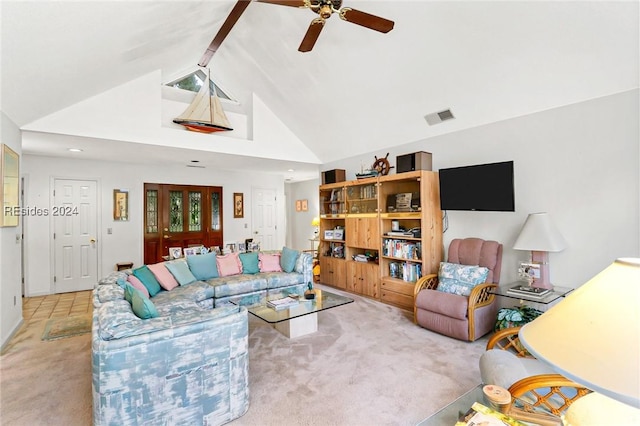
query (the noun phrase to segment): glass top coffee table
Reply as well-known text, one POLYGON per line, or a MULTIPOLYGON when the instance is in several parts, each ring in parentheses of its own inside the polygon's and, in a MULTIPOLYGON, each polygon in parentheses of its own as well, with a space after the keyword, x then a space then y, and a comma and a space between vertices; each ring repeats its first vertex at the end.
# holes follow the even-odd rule
POLYGON ((483 402, 483 397, 482 384, 480 384, 459 397, 455 400, 419 423, 418 426, 441 426, 448 425, 453 426, 459 418, 461 414, 466 413, 474 402, 483 402))
POLYGON ((268 323, 273 324, 276 329, 289 338, 293 338, 312 333, 317 331, 317 313, 325 310, 355 302, 350 298, 319 289, 315 289, 316 294, 316 298, 311 300, 307 300, 300 296, 299 303, 289 308, 281 310, 276 310, 266 305, 266 303, 255 305, 246 306, 247 310, 253 315, 268 323))

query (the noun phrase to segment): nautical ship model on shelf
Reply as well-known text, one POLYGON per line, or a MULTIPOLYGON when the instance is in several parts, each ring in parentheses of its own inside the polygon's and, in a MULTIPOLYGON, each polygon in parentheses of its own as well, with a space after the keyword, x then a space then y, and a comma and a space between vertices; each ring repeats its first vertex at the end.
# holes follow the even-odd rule
POLYGON ((194 99, 186 110, 178 117, 173 120, 173 122, 184 126, 189 130, 204 133, 211 133, 221 131, 229 131, 233 130, 228 119, 225 114, 219 99, 216 93, 211 94, 211 83, 208 69, 207 68, 206 77, 201 88, 194 99))

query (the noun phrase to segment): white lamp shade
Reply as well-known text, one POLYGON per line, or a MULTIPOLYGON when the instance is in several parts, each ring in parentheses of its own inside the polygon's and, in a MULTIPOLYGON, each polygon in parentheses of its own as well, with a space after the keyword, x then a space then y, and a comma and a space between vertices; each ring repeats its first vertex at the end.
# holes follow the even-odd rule
POLYGON ((566 242, 551 219, 548 213, 545 212, 541 213, 531 213, 527 218, 513 247, 515 250, 525 250, 551 252, 559 252, 568 246, 566 242))
POLYGON ((618 259, 611 265, 532 322, 524 325, 519 334, 522 343, 535 357, 548 363, 560 374, 593 390, 634 407, 640 407, 640 258, 630 259, 618 259))

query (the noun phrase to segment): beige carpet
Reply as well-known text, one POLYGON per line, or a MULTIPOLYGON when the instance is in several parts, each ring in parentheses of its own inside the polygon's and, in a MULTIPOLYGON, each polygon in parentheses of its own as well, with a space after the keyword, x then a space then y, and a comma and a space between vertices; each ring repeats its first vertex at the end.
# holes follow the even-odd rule
MULTIPOLYGON (((290 340, 262 321, 250 316, 250 411, 229 425, 414 425, 480 382, 478 361, 486 343, 486 338, 474 343, 465 343, 430 332, 413 324, 410 313, 375 301, 351 295, 356 303, 331 309, 318 315, 319 331, 314 334, 290 340)), ((40 341, 45 321, 39 321, 18 333, 0 357, 0 425, 91 425, 91 387, 90 334, 51 341, 40 341)))

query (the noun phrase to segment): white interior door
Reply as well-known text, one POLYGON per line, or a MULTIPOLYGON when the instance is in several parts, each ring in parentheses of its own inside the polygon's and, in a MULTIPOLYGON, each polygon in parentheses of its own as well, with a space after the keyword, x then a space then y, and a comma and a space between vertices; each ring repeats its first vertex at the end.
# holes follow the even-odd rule
POLYGON ((275 250, 281 248, 276 246, 276 231, 277 227, 276 220, 276 191, 273 189, 266 189, 254 188, 252 192, 252 215, 253 237, 254 241, 260 243, 260 250, 275 250))
POLYGON ((97 181, 81 180, 56 179, 54 185, 54 202, 49 213, 53 217, 54 225, 54 293, 60 293, 92 289, 97 281, 97 181))

